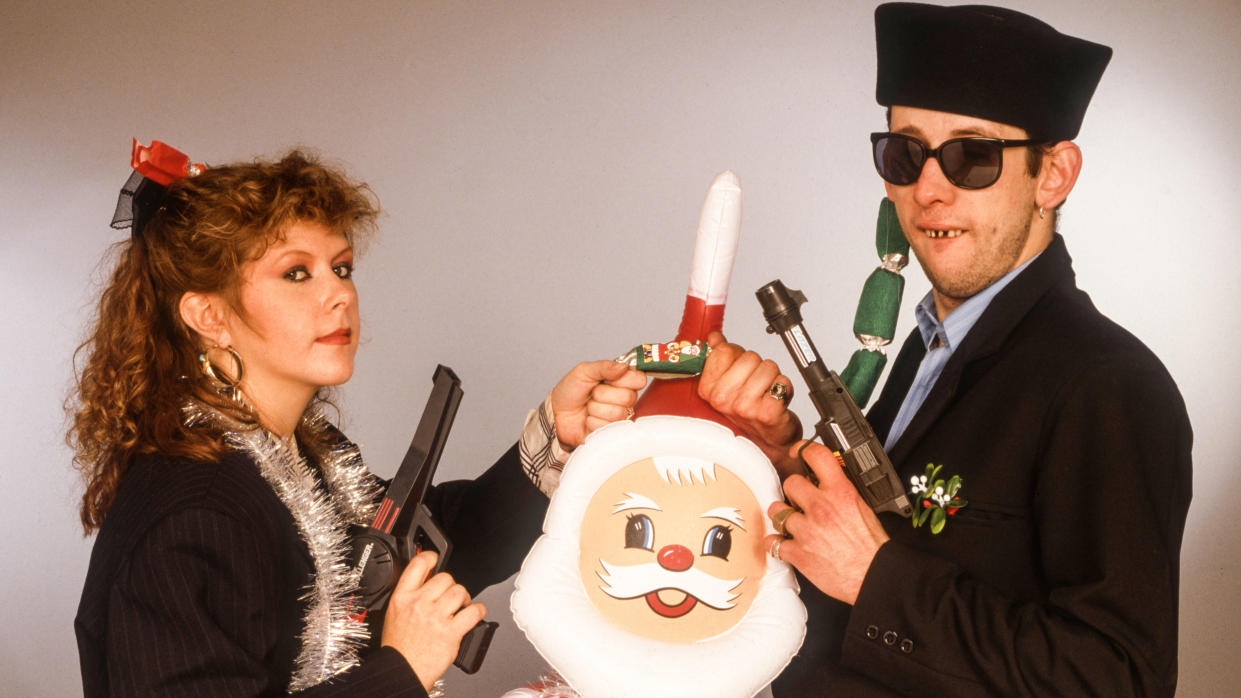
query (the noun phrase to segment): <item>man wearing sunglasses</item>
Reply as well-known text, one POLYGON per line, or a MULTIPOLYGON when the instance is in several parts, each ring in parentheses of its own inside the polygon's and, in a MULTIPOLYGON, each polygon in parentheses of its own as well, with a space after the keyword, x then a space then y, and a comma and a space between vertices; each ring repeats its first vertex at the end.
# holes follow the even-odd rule
MULTIPOLYGON (((1177 388, 1157 358, 1133 336, 1103 316, 1076 286, 1064 240, 1056 231, 1056 212, 1071 192, 1083 161, 1074 139, 1112 49, 1060 33, 1032 17, 1005 9, 893 3, 877 8, 878 102, 888 108, 888 130, 870 136, 875 163, 907 238, 933 289, 918 306, 918 327, 905 342, 869 418, 902 478, 917 490, 929 463, 941 467, 934 479, 960 478, 957 507, 932 496, 924 506, 944 508, 944 525, 937 533, 892 514, 873 515, 823 446, 810 445, 802 454, 819 483, 795 474, 785 481, 785 494, 796 509, 772 505, 788 535, 770 550, 799 569, 810 618, 806 644, 774 686, 776 696, 829 695, 1174 695, 1176 681, 1179 548, 1191 492, 1191 428, 1177 388)), ((718 339, 699 391, 771 448, 794 432, 797 421, 766 400, 759 357, 718 339)), ((1121 245, 1125 231, 1081 230, 1074 235, 1110 235, 1121 245)))

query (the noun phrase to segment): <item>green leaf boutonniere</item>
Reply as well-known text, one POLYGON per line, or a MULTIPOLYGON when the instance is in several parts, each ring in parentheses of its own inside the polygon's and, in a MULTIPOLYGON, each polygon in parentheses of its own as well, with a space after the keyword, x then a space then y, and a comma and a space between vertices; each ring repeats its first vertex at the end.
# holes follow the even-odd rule
POLYGON ((961 477, 954 474, 946 483, 943 479, 936 479, 942 466, 928 463, 925 475, 911 477, 911 495, 916 496, 915 511, 911 518, 912 525, 916 528, 921 526, 929 520, 932 534, 940 534, 947 522, 947 517, 953 515, 960 509, 966 506, 968 502, 958 496, 963 484, 961 477))

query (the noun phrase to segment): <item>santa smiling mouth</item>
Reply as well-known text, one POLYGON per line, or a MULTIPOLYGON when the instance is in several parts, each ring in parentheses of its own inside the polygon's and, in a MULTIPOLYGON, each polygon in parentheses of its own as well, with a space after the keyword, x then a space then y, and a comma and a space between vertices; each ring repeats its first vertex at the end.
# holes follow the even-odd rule
POLYGON ((629 600, 644 599, 653 612, 664 618, 675 619, 685 616, 700 603, 717 610, 727 610, 733 608, 739 595, 735 590, 744 579, 721 579, 692 567, 683 571, 671 572, 654 562, 635 565, 612 565, 600 559, 602 570, 597 572, 603 593, 617 600, 629 600))
POLYGON ((698 599, 689 593, 675 589, 661 589, 647 593, 644 598, 652 610, 663 617, 672 618, 678 618, 690 612, 698 603, 698 599), (674 604, 665 603, 660 595, 669 592, 674 595, 681 594, 684 598, 674 604))

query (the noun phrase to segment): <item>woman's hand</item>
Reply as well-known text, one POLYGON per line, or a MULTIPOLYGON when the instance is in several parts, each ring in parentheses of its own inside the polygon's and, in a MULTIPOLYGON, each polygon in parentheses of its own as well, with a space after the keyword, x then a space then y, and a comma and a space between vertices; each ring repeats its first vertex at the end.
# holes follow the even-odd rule
POLYGON ((485 615, 487 609, 480 603, 470 603, 469 593, 447 573, 440 573, 428 578, 438 558, 433 551, 423 551, 410 560, 391 595, 386 612, 381 645, 392 647, 399 651, 413 669, 426 691, 442 676, 455 659, 462 639, 485 615))
POLYGON ((640 391, 646 386, 647 378, 645 374, 613 359, 579 363, 552 389, 551 398, 557 437, 564 447, 571 450, 581 444, 589 433, 607 424, 628 417, 640 391))

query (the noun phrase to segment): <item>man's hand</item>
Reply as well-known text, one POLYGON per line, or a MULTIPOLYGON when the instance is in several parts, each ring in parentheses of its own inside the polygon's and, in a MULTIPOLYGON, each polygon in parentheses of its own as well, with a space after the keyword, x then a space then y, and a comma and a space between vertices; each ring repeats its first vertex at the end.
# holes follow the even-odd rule
MULTIPOLYGON (((827 595, 852 605, 856 600, 865 575, 878 550, 889 539, 878 519, 849 480, 833 454, 820 443, 810 443, 801 454, 820 482, 817 487, 803 475, 792 475, 784 481, 784 492, 789 501, 799 509, 786 518, 783 529, 792 537, 781 540, 778 557, 797 568, 810 582, 827 595)), ((769 518, 790 507, 782 502, 775 502, 768 509, 769 518)), ((780 536, 767 536, 766 543, 770 551, 780 536)), ((795 458, 799 443, 789 453, 795 458)))
POLYGON ((433 551, 424 551, 412 558, 394 588, 385 613, 382 644, 397 649, 411 666, 424 688, 429 691, 435 681, 441 677, 456 658, 462 638, 485 616, 486 610, 481 603, 470 603, 469 593, 448 574, 442 572, 427 579, 438 557, 433 551))
POLYGON ((801 471, 800 464, 788 459, 789 445, 802 437, 801 420, 787 408, 792 395, 791 381, 782 375, 775 361, 762 359, 757 353, 727 342, 720 332, 711 332, 707 339, 711 349, 699 382, 698 394, 715 409, 738 425, 764 452, 773 462, 782 476, 801 471), (778 382, 784 384, 786 395, 782 400, 769 394, 772 385, 778 382))
POLYGON ((628 417, 640 391, 646 386, 647 378, 645 374, 613 359, 579 363, 552 389, 551 398, 557 437, 565 448, 571 450, 581 444, 589 433, 609 423, 628 417))

